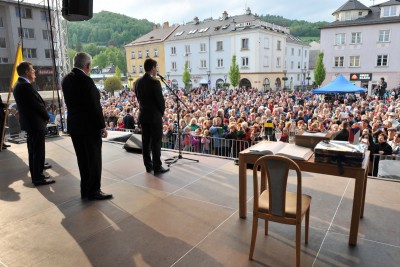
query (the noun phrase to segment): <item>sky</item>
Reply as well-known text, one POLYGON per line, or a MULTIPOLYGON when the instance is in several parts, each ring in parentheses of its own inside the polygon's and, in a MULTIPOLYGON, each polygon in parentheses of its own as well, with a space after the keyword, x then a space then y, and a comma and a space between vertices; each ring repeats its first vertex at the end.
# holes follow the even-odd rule
MULTIPOLYGON (((148 21, 160 24, 167 21, 171 24, 180 24, 192 21, 196 16, 201 20, 209 18, 217 19, 222 16, 223 11, 227 11, 229 16, 244 14, 246 8, 249 7, 253 14, 264 15, 268 14, 281 16, 290 19, 305 20, 310 22, 325 21, 331 22, 333 19, 332 13, 348 0, 231 0, 227 2, 224 0, 178 0, 169 1, 165 0, 152 0, 148 1, 138 0, 93 0, 93 12, 97 13, 103 10, 126 15, 133 18, 140 19, 147 19, 148 21)), ((389 1, 387 0, 358 0, 368 7, 372 5, 389 1)), ((21 1, 39 4, 47 3, 49 0, 21 0, 21 1)), ((62 0, 58 1, 62 4, 62 0)))

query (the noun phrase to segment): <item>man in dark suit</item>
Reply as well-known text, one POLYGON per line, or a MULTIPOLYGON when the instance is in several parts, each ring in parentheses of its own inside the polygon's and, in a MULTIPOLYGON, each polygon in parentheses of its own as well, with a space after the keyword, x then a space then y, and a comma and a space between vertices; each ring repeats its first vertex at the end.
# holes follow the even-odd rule
POLYGON ((340 125, 341 129, 338 133, 334 139, 334 140, 343 141, 348 141, 350 133, 349 131, 350 127, 348 122, 346 121, 345 121, 340 125))
POLYGON ((162 119, 165 109, 165 101, 162 92, 161 84, 155 77, 157 73, 157 63, 155 60, 148 58, 144 63, 145 74, 135 82, 135 90, 139 105, 139 120, 142 130, 142 148, 144 164, 148 173, 154 170, 154 174, 162 174, 170 170, 162 167, 161 157, 162 129, 162 119))
POLYGON ((135 122, 133 116, 130 114, 131 110, 130 108, 127 108, 126 112, 128 113, 123 117, 123 122, 125 130, 126 129, 130 129, 134 130, 135 128, 135 122))
POLYGON ((67 129, 70 134, 76 154, 81 178, 81 198, 91 200, 103 200, 112 198, 112 194, 107 194, 101 191, 102 153, 102 138, 107 136, 104 119, 100 102, 100 94, 93 81, 88 75, 90 70, 92 57, 88 54, 82 52, 75 55, 74 60, 74 67, 72 71, 62 79, 62 88, 67 108, 68 108, 67 129))
POLYGON ((29 158, 29 167, 33 184, 37 186, 50 184, 56 182, 51 179, 50 180, 48 175, 44 175, 43 171, 45 164, 45 136, 47 129, 47 123, 49 120, 49 116, 46 110, 45 103, 39 94, 34 88, 31 83, 35 81, 35 71, 31 62, 23 61, 17 67, 17 72, 19 76, 18 80, 14 86, 13 90, 13 94, 18 107, 21 130, 25 130, 28 136, 27 143, 29 158))

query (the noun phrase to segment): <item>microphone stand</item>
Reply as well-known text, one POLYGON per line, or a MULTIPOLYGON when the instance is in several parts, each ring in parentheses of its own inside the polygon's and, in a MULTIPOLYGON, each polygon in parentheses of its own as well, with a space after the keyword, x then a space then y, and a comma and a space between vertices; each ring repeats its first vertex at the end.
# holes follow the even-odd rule
POLYGON ((165 84, 167 88, 172 94, 176 99, 177 107, 177 113, 178 125, 177 127, 178 131, 177 135, 178 139, 178 156, 175 156, 171 158, 164 160, 168 167, 178 162, 178 160, 183 159, 199 163, 199 160, 195 159, 186 158, 182 156, 181 137, 182 136, 180 124, 180 111, 181 113, 180 107, 180 103, 182 103, 184 107, 188 108, 186 105, 173 90, 166 82, 164 78, 160 75, 157 76, 159 76, 161 81, 165 84))

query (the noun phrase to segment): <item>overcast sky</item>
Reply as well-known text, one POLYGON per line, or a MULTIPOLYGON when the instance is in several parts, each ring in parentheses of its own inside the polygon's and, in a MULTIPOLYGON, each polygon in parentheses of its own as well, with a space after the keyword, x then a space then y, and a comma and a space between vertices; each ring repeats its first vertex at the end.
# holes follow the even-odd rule
MULTIPOLYGON (((219 18, 225 10, 231 15, 236 15, 243 14, 246 7, 250 7, 253 14, 264 14, 278 15, 285 18, 303 20, 312 22, 321 21, 333 21, 332 13, 348 0, 232 0, 228 1, 224 0, 176 0, 172 1, 160 0, 152 0, 148 1, 136 0, 120 0, 116 1, 110 0, 93 0, 93 9, 95 13, 105 10, 117 13, 124 14, 137 19, 146 19, 152 22, 159 23, 166 21, 173 23, 178 23, 189 22, 196 16, 201 20, 211 17, 215 19, 219 18)), ((374 0, 360 0, 364 5, 368 6, 388 1, 374 0)))

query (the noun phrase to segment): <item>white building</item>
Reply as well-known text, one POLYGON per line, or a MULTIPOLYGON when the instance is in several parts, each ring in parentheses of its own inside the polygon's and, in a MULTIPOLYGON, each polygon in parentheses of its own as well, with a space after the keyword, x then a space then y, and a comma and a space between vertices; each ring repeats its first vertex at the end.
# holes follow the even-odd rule
POLYGON ((368 87, 371 91, 379 82, 380 78, 384 77, 388 84, 388 89, 393 88, 399 85, 400 77, 400 59, 399 55, 400 39, 400 0, 391 0, 374 6, 368 7, 356 0, 350 0, 333 13, 337 20, 321 28, 321 49, 324 53, 324 63, 327 74, 324 83, 328 83, 332 80, 340 73, 359 86, 368 87))
POLYGON ((311 85, 313 80, 311 77, 311 74, 309 66, 309 53, 310 47, 305 45, 302 41, 298 39, 291 35, 288 35, 286 39, 285 55, 285 59, 284 73, 287 79, 285 84, 285 88, 295 89, 295 87, 302 89, 306 88, 307 85, 311 85))
POLYGON ((301 67, 286 72, 293 76, 293 85, 301 85, 301 77, 297 76, 304 66, 308 69, 308 47, 290 35, 289 29, 262 21, 259 17, 251 13, 250 9, 247 9, 246 14, 230 17, 225 11, 221 18, 216 20, 208 19, 201 21, 196 17, 192 22, 178 27, 165 41, 165 63, 167 79, 175 86, 183 87, 182 76, 186 60, 191 74, 191 83, 193 87, 201 86, 220 87, 225 81, 230 84, 229 73, 233 55, 236 55, 241 77, 239 87, 252 87, 260 89, 278 89, 283 87, 283 83, 285 58, 285 48, 287 44, 287 38, 296 41, 290 44, 296 48, 296 55, 299 47, 301 51, 301 67))

